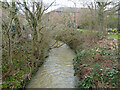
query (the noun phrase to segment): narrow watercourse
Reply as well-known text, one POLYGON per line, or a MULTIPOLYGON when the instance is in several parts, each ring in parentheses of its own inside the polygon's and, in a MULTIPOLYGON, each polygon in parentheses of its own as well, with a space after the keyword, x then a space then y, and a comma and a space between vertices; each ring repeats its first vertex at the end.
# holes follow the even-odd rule
MULTIPOLYGON (((27 87, 28 88, 74 88, 76 83, 75 84, 76 80, 76 79, 74 75, 73 64, 73 60, 75 56, 75 53, 65 44, 63 45, 62 46, 58 48, 54 48, 50 50, 49 57, 47 58, 45 63, 41 66, 36 74, 31 80, 27 87)), ((59 42, 59 44, 62 44, 62 42, 59 42)))

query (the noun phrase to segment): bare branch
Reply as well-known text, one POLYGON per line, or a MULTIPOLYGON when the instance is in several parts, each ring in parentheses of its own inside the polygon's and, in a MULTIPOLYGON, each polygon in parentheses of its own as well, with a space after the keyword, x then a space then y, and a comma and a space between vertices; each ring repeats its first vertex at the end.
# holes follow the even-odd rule
POLYGON ((43 10, 41 14, 43 15, 43 13, 47 10, 54 4, 56 0, 52 2, 47 8, 43 10))

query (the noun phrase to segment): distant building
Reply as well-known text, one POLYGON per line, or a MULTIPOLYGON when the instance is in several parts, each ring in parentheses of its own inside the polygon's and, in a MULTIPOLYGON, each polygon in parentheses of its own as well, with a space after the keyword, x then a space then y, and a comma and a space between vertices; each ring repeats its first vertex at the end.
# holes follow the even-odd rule
POLYGON ((73 25, 74 26, 78 26, 78 23, 81 17, 82 13, 86 13, 87 12, 88 14, 89 9, 87 8, 79 8, 65 7, 61 7, 59 8, 54 10, 50 12, 45 15, 47 21, 53 23, 58 23, 67 24, 69 26, 73 25))

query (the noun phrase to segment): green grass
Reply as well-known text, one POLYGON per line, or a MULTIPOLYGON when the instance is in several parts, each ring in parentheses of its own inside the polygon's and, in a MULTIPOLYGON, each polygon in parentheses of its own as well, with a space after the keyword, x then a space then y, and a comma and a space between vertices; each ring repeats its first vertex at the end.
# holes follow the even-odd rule
MULTIPOLYGON (((120 37, 118 38, 118 33, 116 33, 110 32, 110 34, 106 37, 110 39, 120 39, 120 37)), ((83 29, 76 29, 77 31, 86 32, 89 30, 83 29)), ((114 29, 113 31, 115 31, 114 29)))
POLYGON ((117 36, 119 35, 114 34, 110 34, 106 37, 112 39, 120 39, 120 37, 117 36))
POLYGON ((82 29, 75 29, 78 31, 86 31, 88 30, 82 29))
POLYGON ((80 32, 84 32, 84 33, 88 31, 85 29, 75 29, 80 32))

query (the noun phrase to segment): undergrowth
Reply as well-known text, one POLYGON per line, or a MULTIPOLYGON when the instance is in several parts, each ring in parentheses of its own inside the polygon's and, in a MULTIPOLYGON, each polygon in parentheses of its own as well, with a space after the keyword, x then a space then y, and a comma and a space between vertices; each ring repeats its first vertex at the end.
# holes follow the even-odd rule
POLYGON ((47 47, 42 47, 45 48, 40 50, 42 50, 40 55, 34 55, 33 57, 32 52, 31 41, 23 40, 21 41, 17 44, 16 43, 12 49, 12 60, 13 65, 11 67, 11 63, 9 59, 8 52, 8 47, 4 47, 3 49, 2 58, 3 62, 2 63, 2 73, 3 77, 2 88, 22 88, 26 86, 27 82, 26 82, 25 82, 27 78, 27 81, 28 81, 34 76, 35 72, 32 72, 39 68, 43 63, 45 59, 48 55, 49 50, 48 45, 46 46, 47 45, 43 45, 47 47), (39 57, 41 59, 36 59, 39 57))
POLYGON ((103 47, 99 48, 99 51, 96 47, 93 49, 89 49, 89 48, 80 52, 78 52, 73 64, 74 64, 75 75, 77 75, 79 77, 78 88, 103 88, 118 87, 120 86, 119 82, 120 83, 119 77, 118 75, 120 74, 119 71, 120 71, 118 67, 117 56, 117 50, 111 51, 113 50, 109 50, 105 47, 103 47))

